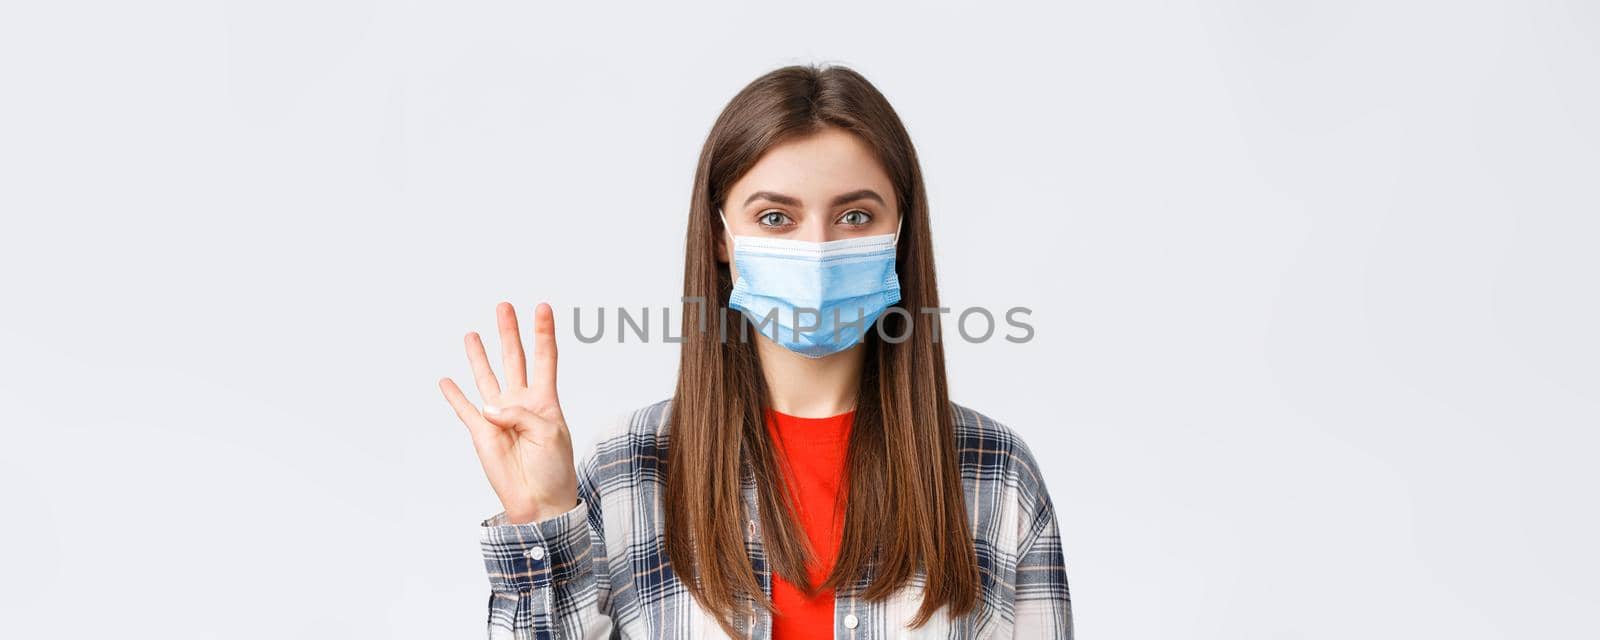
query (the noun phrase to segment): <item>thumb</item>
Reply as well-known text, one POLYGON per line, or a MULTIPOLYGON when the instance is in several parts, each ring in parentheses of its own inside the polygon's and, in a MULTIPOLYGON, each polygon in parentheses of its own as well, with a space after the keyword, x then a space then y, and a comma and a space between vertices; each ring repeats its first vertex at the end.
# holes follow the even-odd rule
POLYGON ((534 414, 523 408, 518 406, 500 407, 490 404, 485 404, 482 413, 487 420, 498 427, 514 429, 527 427, 534 414))

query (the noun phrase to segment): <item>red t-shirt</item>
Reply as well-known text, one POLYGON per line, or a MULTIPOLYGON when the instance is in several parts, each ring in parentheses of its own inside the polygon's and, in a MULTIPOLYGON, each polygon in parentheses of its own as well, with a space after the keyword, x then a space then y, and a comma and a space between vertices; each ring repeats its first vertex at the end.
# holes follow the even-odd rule
MULTIPOLYGON (((780 472, 791 492, 796 514, 814 552, 813 562, 807 567, 809 580, 815 585, 820 584, 832 570, 839 549, 844 519, 842 494, 846 491, 845 455, 854 411, 826 418, 805 418, 792 416, 767 409, 767 426, 774 445, 780 472)), ((772 576, 772 600, 776 610, 772 622, 773 639, 831 637, 834 626, 834 593, 831 589, 818 592, 814 597, 809 597, 774 572, 772 576)))

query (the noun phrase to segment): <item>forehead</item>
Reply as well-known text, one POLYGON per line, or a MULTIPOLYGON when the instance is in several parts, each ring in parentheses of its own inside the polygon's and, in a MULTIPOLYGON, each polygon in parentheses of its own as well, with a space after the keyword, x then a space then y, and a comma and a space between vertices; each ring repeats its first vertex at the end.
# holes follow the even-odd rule
POLYGON ((755 165, 730 188, 730 206, 741 206, 744 196, 756 190, 768 190, 798 197, 808 205, 839 194, 865 188, 873 189, 888 198, 893 198, 891 181, 872 148, 857 136, 836 127, 828 127, 816 133, 786 141, 771 148, 759 158, 755 165))

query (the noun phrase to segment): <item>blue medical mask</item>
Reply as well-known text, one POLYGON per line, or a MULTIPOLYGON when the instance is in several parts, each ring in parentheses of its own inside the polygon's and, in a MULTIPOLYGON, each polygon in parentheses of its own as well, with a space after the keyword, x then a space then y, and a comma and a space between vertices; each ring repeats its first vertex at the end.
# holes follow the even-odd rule
MULTIPOLYGON (((818 358, 845 350, 860 342, 887 308, 901 299, 895 264, 898 230, 894 233, 824 242, 732 235, 732 257, 739 274, 727 304, 743 313, 760 332, 786 348, 807 357, 818 358)), ((724 230, 729 229, 723 216, 724 230)))

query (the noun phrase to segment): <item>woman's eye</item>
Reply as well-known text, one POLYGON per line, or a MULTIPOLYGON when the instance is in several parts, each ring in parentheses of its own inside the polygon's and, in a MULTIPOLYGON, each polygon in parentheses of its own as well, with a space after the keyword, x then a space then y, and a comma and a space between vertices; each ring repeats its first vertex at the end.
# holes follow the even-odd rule
POLYGON ((769 211, 761 215, 758 219, 758 224, 765 227, 778 227, 785 226, 791 222, 787 215, 777 211, 769 211))
POLYGON ((872 219, 870 214, 861 210, 851 210, 840 217, 839 221, 844 224, 854 226, 862 226, 868 224, 872 219))

